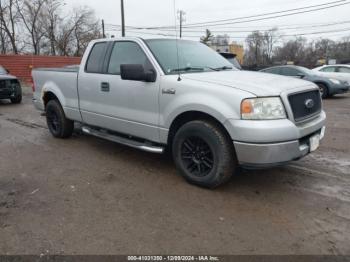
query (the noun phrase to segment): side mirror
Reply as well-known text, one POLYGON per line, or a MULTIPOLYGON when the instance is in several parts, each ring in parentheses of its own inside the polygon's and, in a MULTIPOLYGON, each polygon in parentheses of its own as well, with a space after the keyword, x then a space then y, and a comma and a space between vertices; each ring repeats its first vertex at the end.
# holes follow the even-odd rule
POLYGON ((305 77, 305 74, 301 73, 298 73, 297 76, 298 77, 302 79, 305 77))
POLYGON ((9 70, 5 68, 6 73, 9 74, 10 74, 10 71, 9 70))
POLYGON ((124 80, 138 81, 151 82, 155 82, 156 80, 156 73, 154 70, 150 70, 146 72, 143 65, 139 64, 124 64, 120 66, 121 78, 124 80))

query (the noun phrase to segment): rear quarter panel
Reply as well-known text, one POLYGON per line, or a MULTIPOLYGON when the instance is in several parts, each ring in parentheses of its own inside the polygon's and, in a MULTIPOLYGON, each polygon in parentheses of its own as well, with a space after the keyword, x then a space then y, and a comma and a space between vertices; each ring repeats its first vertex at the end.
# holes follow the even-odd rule
POLYGON ((47 92, 52 92, 58 99, 65 113, 67 118, 73 120, 77 121, 81 121, 81 118, 79 110, 79 103, 77 85, 77 81, 78 73, 73 71, 65 70, 60 71, 58 70, 38 69, 33 71, 33 79, 35 87, 34 98, 38 100, 42 104, 44 104, 43 98, 47 92))

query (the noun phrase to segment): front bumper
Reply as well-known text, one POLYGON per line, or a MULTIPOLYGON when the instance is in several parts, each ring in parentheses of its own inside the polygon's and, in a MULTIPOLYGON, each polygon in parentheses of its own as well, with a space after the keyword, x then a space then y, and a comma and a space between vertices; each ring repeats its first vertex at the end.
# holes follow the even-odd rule
POLYGON ((343 94, 349 92, 350 86, 346 85, 339 85, 333 84, 330 88, 329 92, 331 96, 332 95, 339 94, 343 94))
POLYGON ((247 167, 260 168, 275 166, 299 159, 307 155, 311 152, 310 143, 310 138, 318 134, 322 140, 325 130, 326 115, 323 111, 320 115, 306 122, 297 125, 288 120, 270 121, 255 121, 233 120, 225 123, 233 140, 237 158, 240 165, 247 167))
POLYGON ((19 91, 15 90, 17 89, 11 88, 7 88, 9 89, 0 89, 0 99, 10 99, 14 98, 19 95, 19 91))
POLYGON ((287 163, 291 161, 298 160, 306 156, 311 152, 310 139, 312 136, 319 135, 322 141, 325 131, 325 126, 322 129, 310 135, 299 140, 290 141, 281 143, 261 144, 253 144, 238 142, 234 142, 234 144, 239 163, 242 166, 250 168, 262 168, 276 166, 281 165, 287 163))

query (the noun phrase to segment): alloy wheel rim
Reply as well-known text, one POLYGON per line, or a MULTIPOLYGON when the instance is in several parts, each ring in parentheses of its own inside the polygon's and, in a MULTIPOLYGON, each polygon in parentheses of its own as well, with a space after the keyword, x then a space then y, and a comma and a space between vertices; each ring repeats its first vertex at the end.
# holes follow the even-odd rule
POLYGON ((60 129, 60 123, 59 118, 57 114, 54 110, 49 110, 47 113, 48 122, 50 126, 51 130, 55 131, 53 132, 58 132, 60 129))
POLYGON ((199 177, 204 177, 208 175, 212 171, 214 167, 214 156, 212 151, 210 147, 202 138, 196 137, 189 137, 182 143, 181 150, 181 159, 186 170, 192 175, 199 177))

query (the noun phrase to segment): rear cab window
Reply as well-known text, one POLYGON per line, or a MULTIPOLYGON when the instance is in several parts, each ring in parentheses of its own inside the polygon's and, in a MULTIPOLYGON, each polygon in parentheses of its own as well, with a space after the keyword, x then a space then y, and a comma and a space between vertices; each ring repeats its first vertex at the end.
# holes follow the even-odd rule
POLYGON ((85 71, 87 73, 103 73, 103 63, 107 48, 107 42, 100 42, 93 45, 86 64, 85 71))

